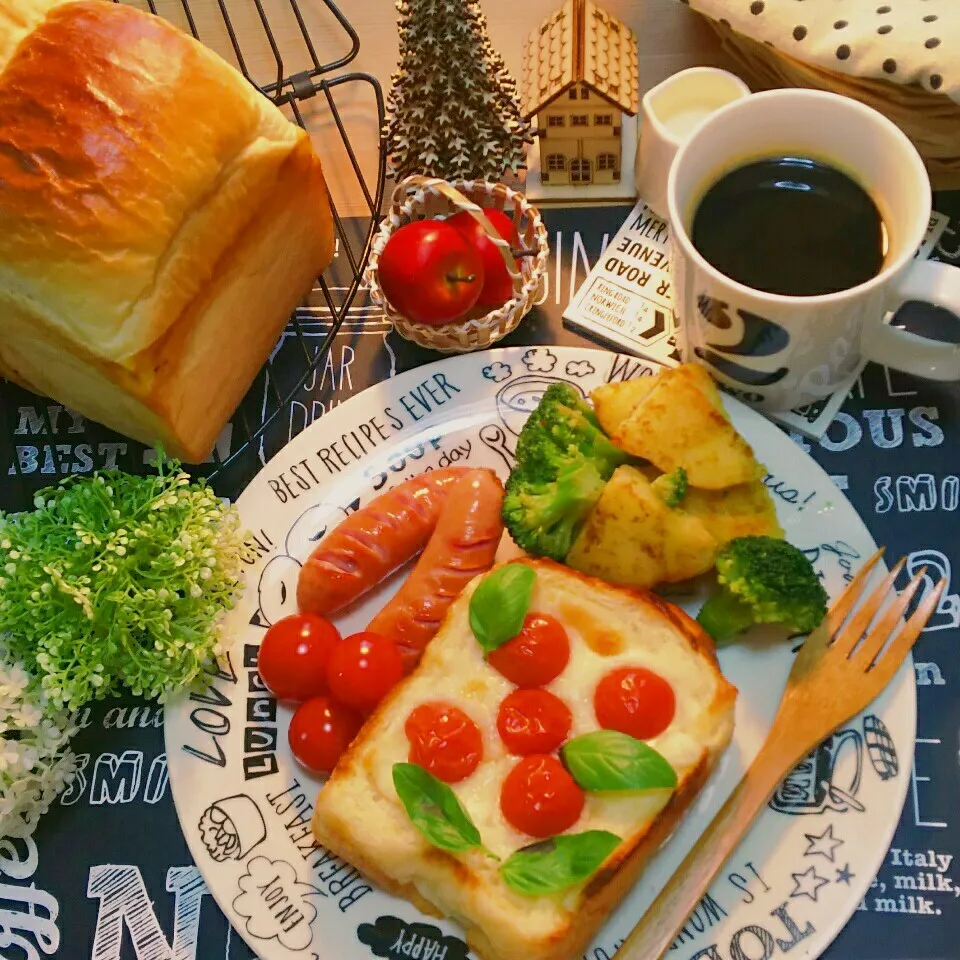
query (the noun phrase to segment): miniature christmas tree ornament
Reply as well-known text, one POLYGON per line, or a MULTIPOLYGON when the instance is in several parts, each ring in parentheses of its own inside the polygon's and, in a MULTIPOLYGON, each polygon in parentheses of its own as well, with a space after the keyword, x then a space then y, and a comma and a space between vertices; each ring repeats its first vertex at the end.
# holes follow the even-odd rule
POLYGON ((387 101, 387 120, 384 131, 389 173, 397 179, 416 174, 451 180, 499 180, 508 169, 516 173, 524 163, 524 147, 532 141, 529 121, 521 116, 516 84, 488 38, 486 21, 476 0, 398 0, 400 47, 400 61, 387 101))

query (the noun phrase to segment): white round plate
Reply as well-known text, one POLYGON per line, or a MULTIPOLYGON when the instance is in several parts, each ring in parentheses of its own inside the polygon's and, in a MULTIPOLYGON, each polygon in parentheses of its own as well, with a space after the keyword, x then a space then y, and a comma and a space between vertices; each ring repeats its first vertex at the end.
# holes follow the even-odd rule
MULTIPOLYGON (((180 822, 196 864, 222 910, 261 960, 367 960, 371 957, 458 960, 469 956, 457 924, 424 918, 410 903, 383 894, 353 868, 314 843, 310 830, 313 802, 322 784, 295 764, 286 743, 290 712, 266 694, 254 664, 267 625, 296 610, 296 582, 300 565, 325 530, 386 486, 434 467, 460 462, 491 467, 506 477, 518 431, 547 385, 566 379, 585 394, 600 383, 654 372, 649 364, 596 350, 539 347, 497 350, 447 359, 386 380, 324 415, 272 459, 238 499, 241 517, 254 536, 260 556, 248 567, 246 593, 226 621, 231 649, 209 691, 167 705, 165 733, 170 777, 180 822)), ((915 734, 915 684, 909 663, 879 700, 806 759, 785 781, 688 923, 671 955, 676 960, 766 960, 789 953, 790 960, 818 957, 860 904, 891 841, 905 798, 915 734)), ((722 651, 722 670, 740 690, 734 742, 697 802, 587 953, 586 960, 608 960, 742 776, 769 729, 792 661, 791 643, 760 641, 722 651)), ((767 481, 789 540, 807 552, 833 597, 875 547, 866 527, 824 471, 773 424, 734 400, 725 400, 734 423, 772 473, 767 481)), ((363 629, 405 575, 402 571, 336 621, 344 634, 363 629)), ((691 609, 697 605, 692 595, 670 597, 691 609)))

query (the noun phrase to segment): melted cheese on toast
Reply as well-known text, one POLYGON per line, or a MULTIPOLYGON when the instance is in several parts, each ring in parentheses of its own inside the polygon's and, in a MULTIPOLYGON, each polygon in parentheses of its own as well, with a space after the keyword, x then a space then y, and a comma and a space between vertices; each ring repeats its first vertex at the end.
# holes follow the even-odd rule
MULTIPOLYGON (((489 956, 527 960, 554 955, 535 944, 555 944, 570 934, 573 916, 582 910, 589 881, 555 896, 531 897, 512 892, 501 879, 497 862, 476 851, 454 857, 430 847, 410 823, 392 785, 392 765, 409 760, 409 744, 403 727, 411 711, 427 701, 455 704, 472 718, 483 734, 484 759, 476 771, 452 788, 481 833, 482 843, 502 860, 534 839, 510 827, 500 812, 500 790, 505 776, 520 759, 507 753, 496 728, 499 704, 516 687, 486 662, 468 622, 469 599, 482 578, 476 579, 457 600, 417 670, 394 690, 363 730, 319 796, 314 827, 321 842, 392 888, 463 922, 469 931, 473 928, 498 949, 489 956)), ((570 638, 571 658, 563 673, 547 687, 573 711, 571 738, 599 729, 593 709, 594 690, 604 674, 623 666, 646 667, 668 680, 676 695, 676 713, 668 729, 649 742, 676 769, 680 791, 691 776, 702 778, 731 739, 736 691, 720 675, 708 640, 684 614, 658 598, 608 586, 546 561, 531 561, 538 574, 529 611, 551 614, 563 624, 570 638)), ((569 832, 609 830, 624 840, 613 859, 631 851, 657 821, 674 791, 656 790, 625 794, 588 794, 582 816, 569 832)))

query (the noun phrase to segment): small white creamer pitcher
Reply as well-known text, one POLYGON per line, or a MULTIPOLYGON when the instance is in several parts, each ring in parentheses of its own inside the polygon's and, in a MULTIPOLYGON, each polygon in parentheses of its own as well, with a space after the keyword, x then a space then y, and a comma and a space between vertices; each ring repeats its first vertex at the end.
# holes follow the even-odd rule
POLYGON ((638 195, 645 200, 650 209, 664 220, 667 215, 667 182, 671 165, 677 152, 699 125, 721 107, 750 95, 750 90, 740 78, 722 69, 707 67, 694 67, 674 74, 646 93, 641 104, 642 125, 635 171, 638 195))

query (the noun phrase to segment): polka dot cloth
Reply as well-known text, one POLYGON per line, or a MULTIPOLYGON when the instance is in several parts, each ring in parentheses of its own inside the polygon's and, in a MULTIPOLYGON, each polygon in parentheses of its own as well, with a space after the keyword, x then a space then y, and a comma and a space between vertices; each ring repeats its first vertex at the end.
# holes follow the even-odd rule
POLYGON ((960 0, 766 0, 681 0, 708 17, 729 24, 735 30, 804 62, 858 77, 876 78, 906 84, 919 84, 926 90, 960 100, 960 0))

